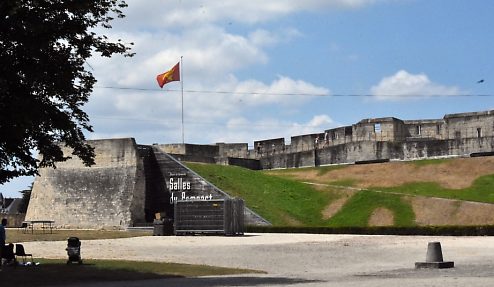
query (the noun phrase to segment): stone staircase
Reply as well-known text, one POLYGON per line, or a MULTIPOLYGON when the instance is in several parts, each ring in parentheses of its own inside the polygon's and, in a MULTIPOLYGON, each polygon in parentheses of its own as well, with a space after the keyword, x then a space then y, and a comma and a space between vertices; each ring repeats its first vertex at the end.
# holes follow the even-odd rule
MULTIPOLYGON (((152 147, 156 161, 166 185, 167 190, 170 196, 169 205, 169 209, 173 210, 173 201, 180 200, 206 200, 230 198, 229 195, 212 184, 171 156, 160 149, 159 146, 153 145, 152 147)), ((260 216, 248 208, 246 207, 244 211, 245 224, 250 225, 269 225, 270 223, 260 216)))

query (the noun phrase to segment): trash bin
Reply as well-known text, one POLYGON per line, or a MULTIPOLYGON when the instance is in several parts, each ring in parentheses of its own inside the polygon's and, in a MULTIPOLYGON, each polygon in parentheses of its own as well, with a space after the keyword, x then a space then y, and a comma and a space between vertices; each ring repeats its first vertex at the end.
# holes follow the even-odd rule
POLYGON ((153 236, 163 236, 164 234, 164 222, 162 220, 156 219, 153 222, 153 236))
POLYGON ((160 219, 155 219, 153 222, 153 228, 154 226, 153 232, 153 236, 166 236, 173 235, 173 221, 170 219, 165 218, 165 219, 158 220, 160 219))

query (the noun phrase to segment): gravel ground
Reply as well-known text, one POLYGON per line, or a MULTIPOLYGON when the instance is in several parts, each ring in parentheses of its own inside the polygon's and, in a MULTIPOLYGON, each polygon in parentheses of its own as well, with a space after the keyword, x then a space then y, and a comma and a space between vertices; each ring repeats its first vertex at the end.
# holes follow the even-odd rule
MULTIPOLYGON (((494 237, 447 237, 399 236, 325 235, 298 234, 249 234, 241 237, 199 236, 142 237, 119 239, 82 241, 81 251, 83 259, 119 259, 173 262, 244 268, 267 271, 266 275, 254 275, 152 280, 144 282, 122 282, 94 284, 79 284, 74 286, 241 286, 398 286, 487 286, 494 285, 494 237), (455 261, 455 268, 439 270, 414 270, 414 262, 425 261, 427 245, 429 241, 440 241, 442 245, 444 261, 455 261)), ((35 257, 56 258, 66 258, 66 241, 60 242, 25 242, 26 250, 33 253, 35 257)))

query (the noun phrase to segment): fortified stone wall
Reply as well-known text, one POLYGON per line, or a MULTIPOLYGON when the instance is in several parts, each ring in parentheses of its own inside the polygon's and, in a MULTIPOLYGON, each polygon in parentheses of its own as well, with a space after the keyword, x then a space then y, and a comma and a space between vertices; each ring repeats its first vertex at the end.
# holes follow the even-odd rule
MULTIPOLYGON (((123 228, 150 221, 156 212, 164 211, 168 214, 173 214, 171 208, 174 199, 214 199, 228 196, 165 153, 172 153, 177 160, 206 162, 244 166, 254 169, 288 168, 386 160, 408 160, 432 157, 463 156, 482 153, 489 154, 494 153, 494 111, 446 115, 442 120, 427 120, 405 121, 394 118, 365 119, 354 125, 326 130, 320 133, 292 137, 290 145, 286 145, 284 138, 255 141, 253 149, 249 150, 245 143, 205 145, 179 144, 165 145, 137 146, 133 139, 91 140, 96 152, 96 165, 88 168, 77 158, 58 164, 57 169, 39 169, 40 175, 35 179, 30 203, 26 216, 26 220, 55 220, 57 226, 83 228, 123 228)), ((262 218, 246 208, 246 215, 254 222, 265 224, 262 218)))
POLYGON ((447 138, 451 139, 456 138, 472 138, 489 137, 494 136, 494 111, 487 111, 483 112, 445 115, 444 119, 447 129, 447 138))
MULTIPOLYGON (((290 145, 285 145, 284 138, 280 138, 255 141, 253 149, 249 150, 246 157, 229 160, 229 155, 222 154, 210 161, 219 164, 233 164, 250 168, 253 164, 253 160, 258 160, 261 169, 312 166, 340 163, 351 163, 363 161, 388 160, 408 160, 428 157, 445 156, 462 156, 474 153, 493 153, 492 140, 494 136, 494 111, 477 112, 445 115, 443 119, 419 120, 410 120, 404 121, 393 117, 365 119, 351 126, 347 126, 326 130, 320 133, 292 136, 290 145)), ((187 159, 193 159, 193 154, 187 154, 187 159)), ((204 158, 197 161, 206 161, 204 158)))
POLYGON ((169 154, 178 154, 185 155, 186 153, 186 146, 183 144, 163 144, 158 146, 165 152, 169 154))
POLYGON ((468 156, 473 153, 486 152, 492 152, 494 149, 494 137, 487 138, 452 140, 424 140, 422 139, 414 141, 396 142, 385 141, 379 142, 353 142, 345 144, 330 146, 312 151, 276 155, 261 158, 260 160, 262 169, 304 167, 324 165, 361 162, 362 161, 385 160, 409 160, 436 157, 461 156, 468 156))
POLYGON ((356 142, 363 141, 398 141, 404 139, 404 134, 403 121, 391 117, 384 118, 366 119, 361 121, 355 125, 353 125, 353 134, 352 141, 356 142))
POLYGON ((219 157, 226 157, 243 158, 247 158, 249 152, 247 143, 217 143, 216 145, 218 146, 219 150, 219 157))
MULTIPOLYGON (((353 139, 354 131, 354 127, 350 126, 345 126, 347 127, 342 127, 329 130, 327 136, 325 132, 324 138, 325 138, 327 143, 330 143, 334 145, 337 144, 341 144, 352 141, 353 139)), ((319 138, 318 143, 321 144, 321 138, 319 138)))
MULTIPOLYGON (((56 169, 48 168, 43 168, 39 170, 40 175, 35 178, 29 206, 26 216, 26 220, 55 220, 55 226, 69 228, 107 228, 120 229, 144 221, 145 199, 145 183, 143 162, 138 155, 135 140, 128 139, 97 140, 89 142, 95 149, 95 165, 91 167, 85 167, 77 157, 58 164, 56 169)), ((69 150, 65 149, 64 154, 70 154, 69 150)))
POLYGON ((295 152, 311 150, 314 149, 316 139, 322 139, 326 135, 319 133, 314 133, 316 134, 311 134, 296 136, 292 136, 291 139, 290 150, 288 150, 292 153, 295 152))
MULTIPOLYGON (((88 141, 95 149, 95 166, 87 167, 77 158, 58 164, 56 169, 42 168, 35 180, 27 213, 26 220, 55 220, 55 227, 70 228, 111 229, 122 229, 132 226, 138 226, 153 222, 156 212, 172 219, 174 200, 209 200, 226 198, 230 196, 213 185, 161 150, 159 146, 136 145, 133 138, 88 141)), ((270 224, 246 207, 245 214, 247 224, 270 224)), ((191 146, 188 150, 197 151, 204 147, 191 146)), ((65 149, 63 154, 70 154, 69 150, 65 149)), ((211 146, 203 150, 211 150, 211 146)))
MULTIPOLYGON (((213 200, 230 198, 230 196, 207 181, 199 175, 182 164, 173 157, 166 153, 157 145, 153 145, 152 148, 158 165, 166 185, 167 194, 169 194, 169 200, 166 204, 162 206, 164 212, 170 217, 173 215, 173 202, 179 200, 213 200)), ((259 225, 265 225, 270 223, 245 206, 244 216, 246 224, 259 225)))
POLYGON ((273 155, 281 153, 284 153, 287 148, 285 145, 285 139, 283 138, 277 138, 275 139, 271 139, 259 141, 255 141, 254 144, 254 148, 256 153, 256 157, 260 157, 269 155, 273 155))
POLYGON ((405 137, 408 138, 420 138, 441 139, 446 139, 445 131, 444 127, 445 125, 443 120, 418 120, 414 121, 404 121, 406 130, 405 137))

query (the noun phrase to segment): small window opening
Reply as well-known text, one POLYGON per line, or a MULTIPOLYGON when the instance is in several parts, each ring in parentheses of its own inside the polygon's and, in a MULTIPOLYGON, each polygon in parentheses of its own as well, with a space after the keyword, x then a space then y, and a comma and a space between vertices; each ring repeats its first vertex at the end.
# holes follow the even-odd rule
POLYGON ((374 132, 379 133, 381 132, 381 123, 378 123, 374 124, 374 132))
POLYGON ((482 129, 481 128, 477 128, 477 138, 481 138, 482 136, 482 129))
POLYGON ((417 125, 416 128, 416 134, 420 136, 422 134, 421 129, 421 125, 417 125))

